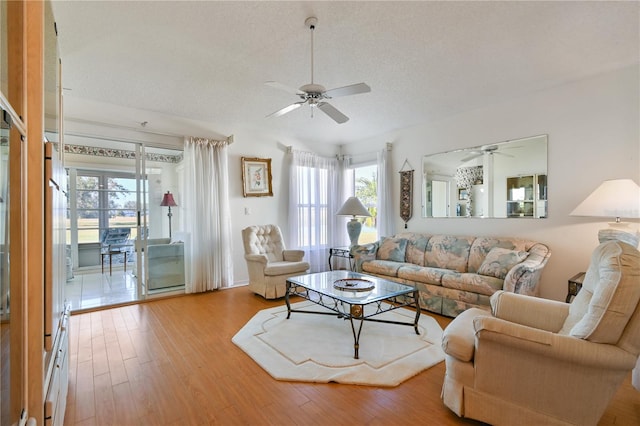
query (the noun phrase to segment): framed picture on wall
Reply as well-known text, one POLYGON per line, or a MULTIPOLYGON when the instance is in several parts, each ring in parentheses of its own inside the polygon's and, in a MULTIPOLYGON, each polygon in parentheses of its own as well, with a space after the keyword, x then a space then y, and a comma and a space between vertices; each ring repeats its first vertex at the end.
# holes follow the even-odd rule
POLYGON ((458 191, 458 200, 468 200, 468 190, 465 188, 459 188, 458 191))
POLYGON ((272 185, 271 163, 271 159, 249 158, 241 157, 242 167, 243 195, 245 197, 258 196, 273 196, 272 185))

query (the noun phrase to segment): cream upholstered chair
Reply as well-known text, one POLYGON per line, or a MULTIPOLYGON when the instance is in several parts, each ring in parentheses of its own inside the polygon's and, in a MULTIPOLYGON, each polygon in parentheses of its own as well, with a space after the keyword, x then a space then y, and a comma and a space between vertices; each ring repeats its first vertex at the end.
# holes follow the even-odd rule
POLYGON ((631 245, 617 241, 606 241, 595 249, 580 292, 571 304, 499 291, 491 297, 492 314, 475 308, 464 312, 450 323, 443 335, 446 369, 442 393, 443 402, 458 415, 497 425, 529 424, 544 425, 596 425, 620 385, 634 367, 640 351, 640 253, 631 245))
POLYGON ((309 262, 303 261, 304 251, 300 250, 286 250, 281 231, 277 225, 249 226, 242 230, 245 257, 249 274, 249 288, 256 293, 268 299, 279 298, 285 295, 287 277, 305 274, 309 267, 309 262))

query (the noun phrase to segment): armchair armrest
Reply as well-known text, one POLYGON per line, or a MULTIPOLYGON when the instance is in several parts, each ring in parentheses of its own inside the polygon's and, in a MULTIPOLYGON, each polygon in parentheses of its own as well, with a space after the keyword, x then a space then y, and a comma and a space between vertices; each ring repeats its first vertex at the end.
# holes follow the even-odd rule
POLYGON ((298 262, 303 260, 305 252, 303 250, 299 250, 287 249, 282 251, 283 257, 285 261, 298 262))
POLYGON ((539 329, 552 332, 556 332, 561 329, 569 312, 569 304, 561 302, 512 293, 499 290, 491 296, 490 301, 493 315, 504 320, 539 329))
POLYGON ((630 370, 635 365, 636 359, 632 354, 612 345, 593 343, 585 340, 537 329, 503 320, 499 318, 484 316, 479 316, 474 319, 474 328, 476 332, 477 346, 477 352, 482 351, 482 341, 490 341, 506 347, 514 348, 532 354, 536 354, 542 357, 555 359, 572 364, 596 368, 630 370))
POLYGON ((268 259, 266 255, 262 254, 245 254, 245 259, 250 262, 256 262, 265 265, 268 263, 268 259))

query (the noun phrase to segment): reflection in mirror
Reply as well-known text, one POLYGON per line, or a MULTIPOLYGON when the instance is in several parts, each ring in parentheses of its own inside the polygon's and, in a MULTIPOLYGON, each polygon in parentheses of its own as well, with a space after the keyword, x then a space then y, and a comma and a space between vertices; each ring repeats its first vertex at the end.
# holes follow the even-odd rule
POLYGON ((424 156, 422 164, 423 179, 422 188, 422 217, 475 217, 498 218, 516 217, 521 218, 547 218, 547 134, 532 137, 424 156))

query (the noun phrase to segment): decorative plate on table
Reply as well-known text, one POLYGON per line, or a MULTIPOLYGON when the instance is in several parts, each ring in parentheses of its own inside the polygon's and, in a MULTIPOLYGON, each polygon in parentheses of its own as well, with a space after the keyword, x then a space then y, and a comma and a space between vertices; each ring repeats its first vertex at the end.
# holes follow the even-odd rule
POLYGON ((361 292, 373 290, 375 288, 375 284, 371 281, 365 279, 355 278, 348 278, 344 279, 340 279, 335 281, 333 285, 335 289, 346 291, 352 291, 361 292))

